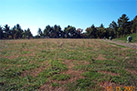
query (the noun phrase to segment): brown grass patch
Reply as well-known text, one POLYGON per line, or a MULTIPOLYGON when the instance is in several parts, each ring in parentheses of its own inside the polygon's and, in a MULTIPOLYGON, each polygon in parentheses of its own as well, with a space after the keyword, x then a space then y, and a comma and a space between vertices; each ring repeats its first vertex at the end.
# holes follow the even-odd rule
POLYGON ((65 91, 65 88, 63 87, 54 87, 50 85, 52 83, 50 82, 49 82, 45 84, 39 88, 39 91, 65 91))
POLYGON ((126 71, 130 72, 132 74, 136 74, 137 76, 137 70, 126 69, 126 71))
POLYGON ((32 53, 20 55, 24 57, 35 56, 35 53, 34 52, 32 53))
POLYGON ((89 65, 91 63, 89 61, 85 61, 81 60, 83 61, 79 61, 75 60, 78 61, 73 63, 76 65, 89 65))
POLYGON ((34 77, 35 77, 41 72, 45 69, 45 66, 41 66, 41 67, 30 70, 27 70, 23 72, 21 76, 26 77, 24 76, 30 75, 34 77))
POLYGON ((99 55, 96 59, 97 60, 105 60, 107 59, 103 56, 105 55, 100 54, 99 55))
POLYGON ((39 76, 37 75, 49 66, 47 65, 49 65, 47 61, 43 62, 44 65, 39 67, 40 68, 30 69, 32 70, 27 70, 21 73, 23 74, 20 76, 26 77, 24 76, 30 75, 34 77, 39 76))
POLYGON ((71 76, 71 78, 67 81, 65 82, 72 82, 80 78, 82 78, 84 77, 80 75, 84 72, 82 71, 74 70, 73 67, 75 66, 73 62, 73 61, 77 61, 75 60, 65 60, 64 63, 65 64, 68 66, 68 70, 61 73, 66 74, 67 74, 71 76))
POLYGON ((15 59, 19 57, 19 55, 13 55, 11 56, 6 56, 5 58, 11 59, 15 59))
POLYGON ((68 69, 67 71, 61 72, 61 74, 65 74, 70 75, 70 79, 64 80, 63 81, 51 80, 42 86, 40 87, 39 91, 65 91, 66 88, 62 86, 65 84, 70 83, 71 83, 81 78, 85 78, 84 77, 80 75, 84 72, 82 71, 78 71, 73 69, 73 68, 75 65, 74 66, 73 61, 77 61, 75 60, 65 60, 63 63, 67 65, 68 69), (50 84, 52 83, 58 83, 62 85, 61 87, 52 87, 50 84))
POLYGON ((100 73, 104 74, 108 74, 112 76, 119 76, 119 74, 110 72, 108 71, 97 71, 100 73))

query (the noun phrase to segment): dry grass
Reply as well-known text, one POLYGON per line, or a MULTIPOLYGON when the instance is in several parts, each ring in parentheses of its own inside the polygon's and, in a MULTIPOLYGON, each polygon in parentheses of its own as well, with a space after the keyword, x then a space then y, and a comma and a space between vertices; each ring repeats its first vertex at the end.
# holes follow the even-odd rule
POLYGON ((136 85, 137 78, 136 73, 137 73, 136 69, 137 65, 136 53, 136 49, 134 49, 113 44, 102 40, 96 39, 32 39, 28 40, 0 40, 0 90, 29 90, 52 91, 60 91, 73 90, 71 91, 80 90, 86 90, 93 89, 100 90, 100 87, 106 89, 107 86, 116 86, 116 84, 123 85, 136 85), (64 79, 62 80, 52 79, 56 75, 60 75, 60 79, 64 79), (65 77, 61 74, 70 76, 66 80, 65 77), (57 64, 52 65, 52 62, 57 62, 57 64), (65 70, 61 70, 66 68, 64 67, 68 68, 65 70))

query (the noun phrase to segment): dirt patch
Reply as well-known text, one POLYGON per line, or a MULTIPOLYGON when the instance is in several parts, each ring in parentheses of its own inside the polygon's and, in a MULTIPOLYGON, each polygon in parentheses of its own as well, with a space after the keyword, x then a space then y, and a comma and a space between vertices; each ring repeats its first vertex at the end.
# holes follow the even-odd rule
POLYGON ((67 64, 68 69, 72 69, 74 66, 73 61, 76 61, 74 60, 66 60, 63 62, 66 66, 67 64))
POLYGON ((70 79, 64 80, 63 81, 51 80, 47 83, 40 87, 39 91, 66 91, 64 90, 67 88, 63 87, 64 84, 71 83, 81 78, 85 78, 84 77, 80 75, 84 72, 75 70, 72 68, 75 66, 73 62, 74 61, 76 60, 65 60, 63 63, 67 65, 68 69, 69 70, 61 72, 61 74, 65 74, 70 75, 70 79), (61 87, 53 87, 52 88, 51 83, 58 83, 62 85, 63 86, 61 87))
POLYGON ((19 57, 24 57, 35 56, 35 53, 33 52, 34 53, 26 54, 15 55, 9 56, 5 56, 5 58, 11 59, 15 59, 19 57))
POLYGON ((133 70, 127 69, 125 70, 129 72, 132 74, 136 74, 137 76, 137 70, 133 70))
POLYGON ((114 73, 106 71, 97 71, 100 73, 104 74, 108 74, 112 76, 119 76, 119 74, 114 73))
MULTIPOLYGON (((65 74, 72 76, 70 78, 70 79, 63 81, 58 81, 56 82, 62 84, 71 83, 81 78, 85 78, 84 77, 80 75, 84 72, 81 71, 69 70, 65 72, 62 73, 65 74)), ((55 81, 54 80, 54 82, 55 82, 55 81)))
POLYGON ((121 48, 121 50, 125 51, 131 49, 129 48, 121 48))
POLYGON ((128 63, 132 65, 136 65, 134 66, 137 67, 136 63, 137 65, 136 59, 132 60, 129 60, 128 63))
MULTIPOLYGON (((72 76, 71 77, 71 78, 67 80, 66 80, 58 83, 66 83, 73 82, 81 78, 85 78, 84 77, 80 75, 84 72, 83 71, 75 70, 72 68, 75 66, 73 62, 73 61, 77 61, 75 60, 65 60, 64 63, 65 64, 68 66, 68 70, 60 73, 65 74, 72 76)), ((87 63, 86 62, 86 64, 87 64, 87 63)))
POLYGON ((41 72, 45 69, 45 66, 41 66, 41 67, 33 69, 29 71, 29 70, 24 71, 21 76, 26 77, 24 76, 30 75, 34 77, 35 77, 41 72))
POLYGON ((105 55, 100 54, 99 55, 96 59, 97 60, 105 60, 107 59, 103 56, 105 55))
POLYGON ((11 56, 6 56, 5 58, 11 59, 15 59, 19 57, 19 55, 13 55, 11 56))
POLYGON ((73 64, 78 65, 89 65, 91 63, 89 61, 85 61, 81 60, 83 61, 78 61, 75 63, 73 64))
POLYGON ((46 64, 42 66, 41 66, 38 68, 33 69, 24 71, 21 76, 26 77, 24 76, 30 75, 34 77, 38 76, 38 74, 48 67, 48 62, 46 61, 42 64, 46 64))
POLYGON ((24 57, 35 56, 35 53, 34 52, 32 53, 20 55, 24 57))
POLYGON ((65 91, 65 88, 63 87, 55 87, 51 86, 51 82, 49 82, 40 87, 39 91, 65 91))

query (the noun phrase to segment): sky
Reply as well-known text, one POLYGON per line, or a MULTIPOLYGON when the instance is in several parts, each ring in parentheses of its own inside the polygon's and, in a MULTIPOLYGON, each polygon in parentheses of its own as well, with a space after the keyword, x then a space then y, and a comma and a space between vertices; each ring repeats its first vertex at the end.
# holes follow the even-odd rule
POLYGON ((117 20, 122 14, 126 14, 129 18, 131 21, 137 14, 137 0, 0 0, 0 25, 3 26, 6 24, 7 24, 12 28, 14 25, 19 24, 20 24, 22 29, 25 29, 30 28, 30 29, 34 36, 35 35, 37 34, 38 28, 41 28, 42 30, 48 25, 53 26, 56 24, 61 26, 62 28, 63 29, 69 25, 75 26, 76 28, 80 28, 85 29, 93 24, 96 26, 100 26, 100 24, 104 24, 105 27, 108 27, 109 25, 113 20, 117 22, 117 20))

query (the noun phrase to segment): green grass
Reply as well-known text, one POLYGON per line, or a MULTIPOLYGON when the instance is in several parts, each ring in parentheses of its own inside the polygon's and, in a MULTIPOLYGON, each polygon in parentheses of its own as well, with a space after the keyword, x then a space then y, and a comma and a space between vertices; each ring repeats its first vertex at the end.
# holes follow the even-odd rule
MULTIPOLYGON (((66 90, 75 91, 104 91, 105 89, 98 84, 105 82, 109 82, 113 83, 117 85, 130 86, 136 86, 137 79, 137 75, 135 74, 136 70, 137 61, 136 54, 136 50, 134 49, 126 48, 122 46, 114 46, 110 43, 107 43, 101 40, 97 39, 96 40, 92 39, 40 39, 36 40, 35 39, 31 40, 0 40, 0 91, 32 91, 41 89, 43 85, 47 84, 53 88, 50 89, 62 88, 66 90), (63 44, 61 48, 60 44, 63 44)), ((134 36, 133 39, 134 41, 134 36)))
POLYGON ((54 87, 59 87, 61 85, 58 83, 52 83, 50 84, 54 87))
POLYGON ((55 80, 65 80, 70 79, 70 75, 62 74, 57 74, 53 76, 52 79, 55 80))
POLYGON ((87 90, 90 91, 88 90, 92 91, 90 90, 94 91, 94 89, 96 85, 96 84, 89 79, 77 79, 79 80, 75 80, 77 81, 72 83, 67 84, 67 86, 69 89, 67 90, 72 91, 83 91, 87 90), (73 84, 73 85, 72 86, 72 84, 73 84), (91 90, 91 88, 92 88, 92 89, 91 90))
POLYGON ((97 80, 101 79, 104 75, 100 73, 92 71, 89 71, 82 74, 82 75, 87 78, 91 80, 97 80))
POLYGON ((67 68, 65 64, 61 63, 62 62, 58 60, 54 60, 50 62, 51 66, 52 71, 53 70, 57 70, 60 71, 67 70, 67 68))
POLYGON ((137 33, 133 33, 133 34, 126 35, 126 36, 115 39, 116 40, 120 40, 124 42, 128 41, 127 40, 127 37, 130 36, 132 37, 132 39, 131 43, 133 43, 137 42, 137 33))

